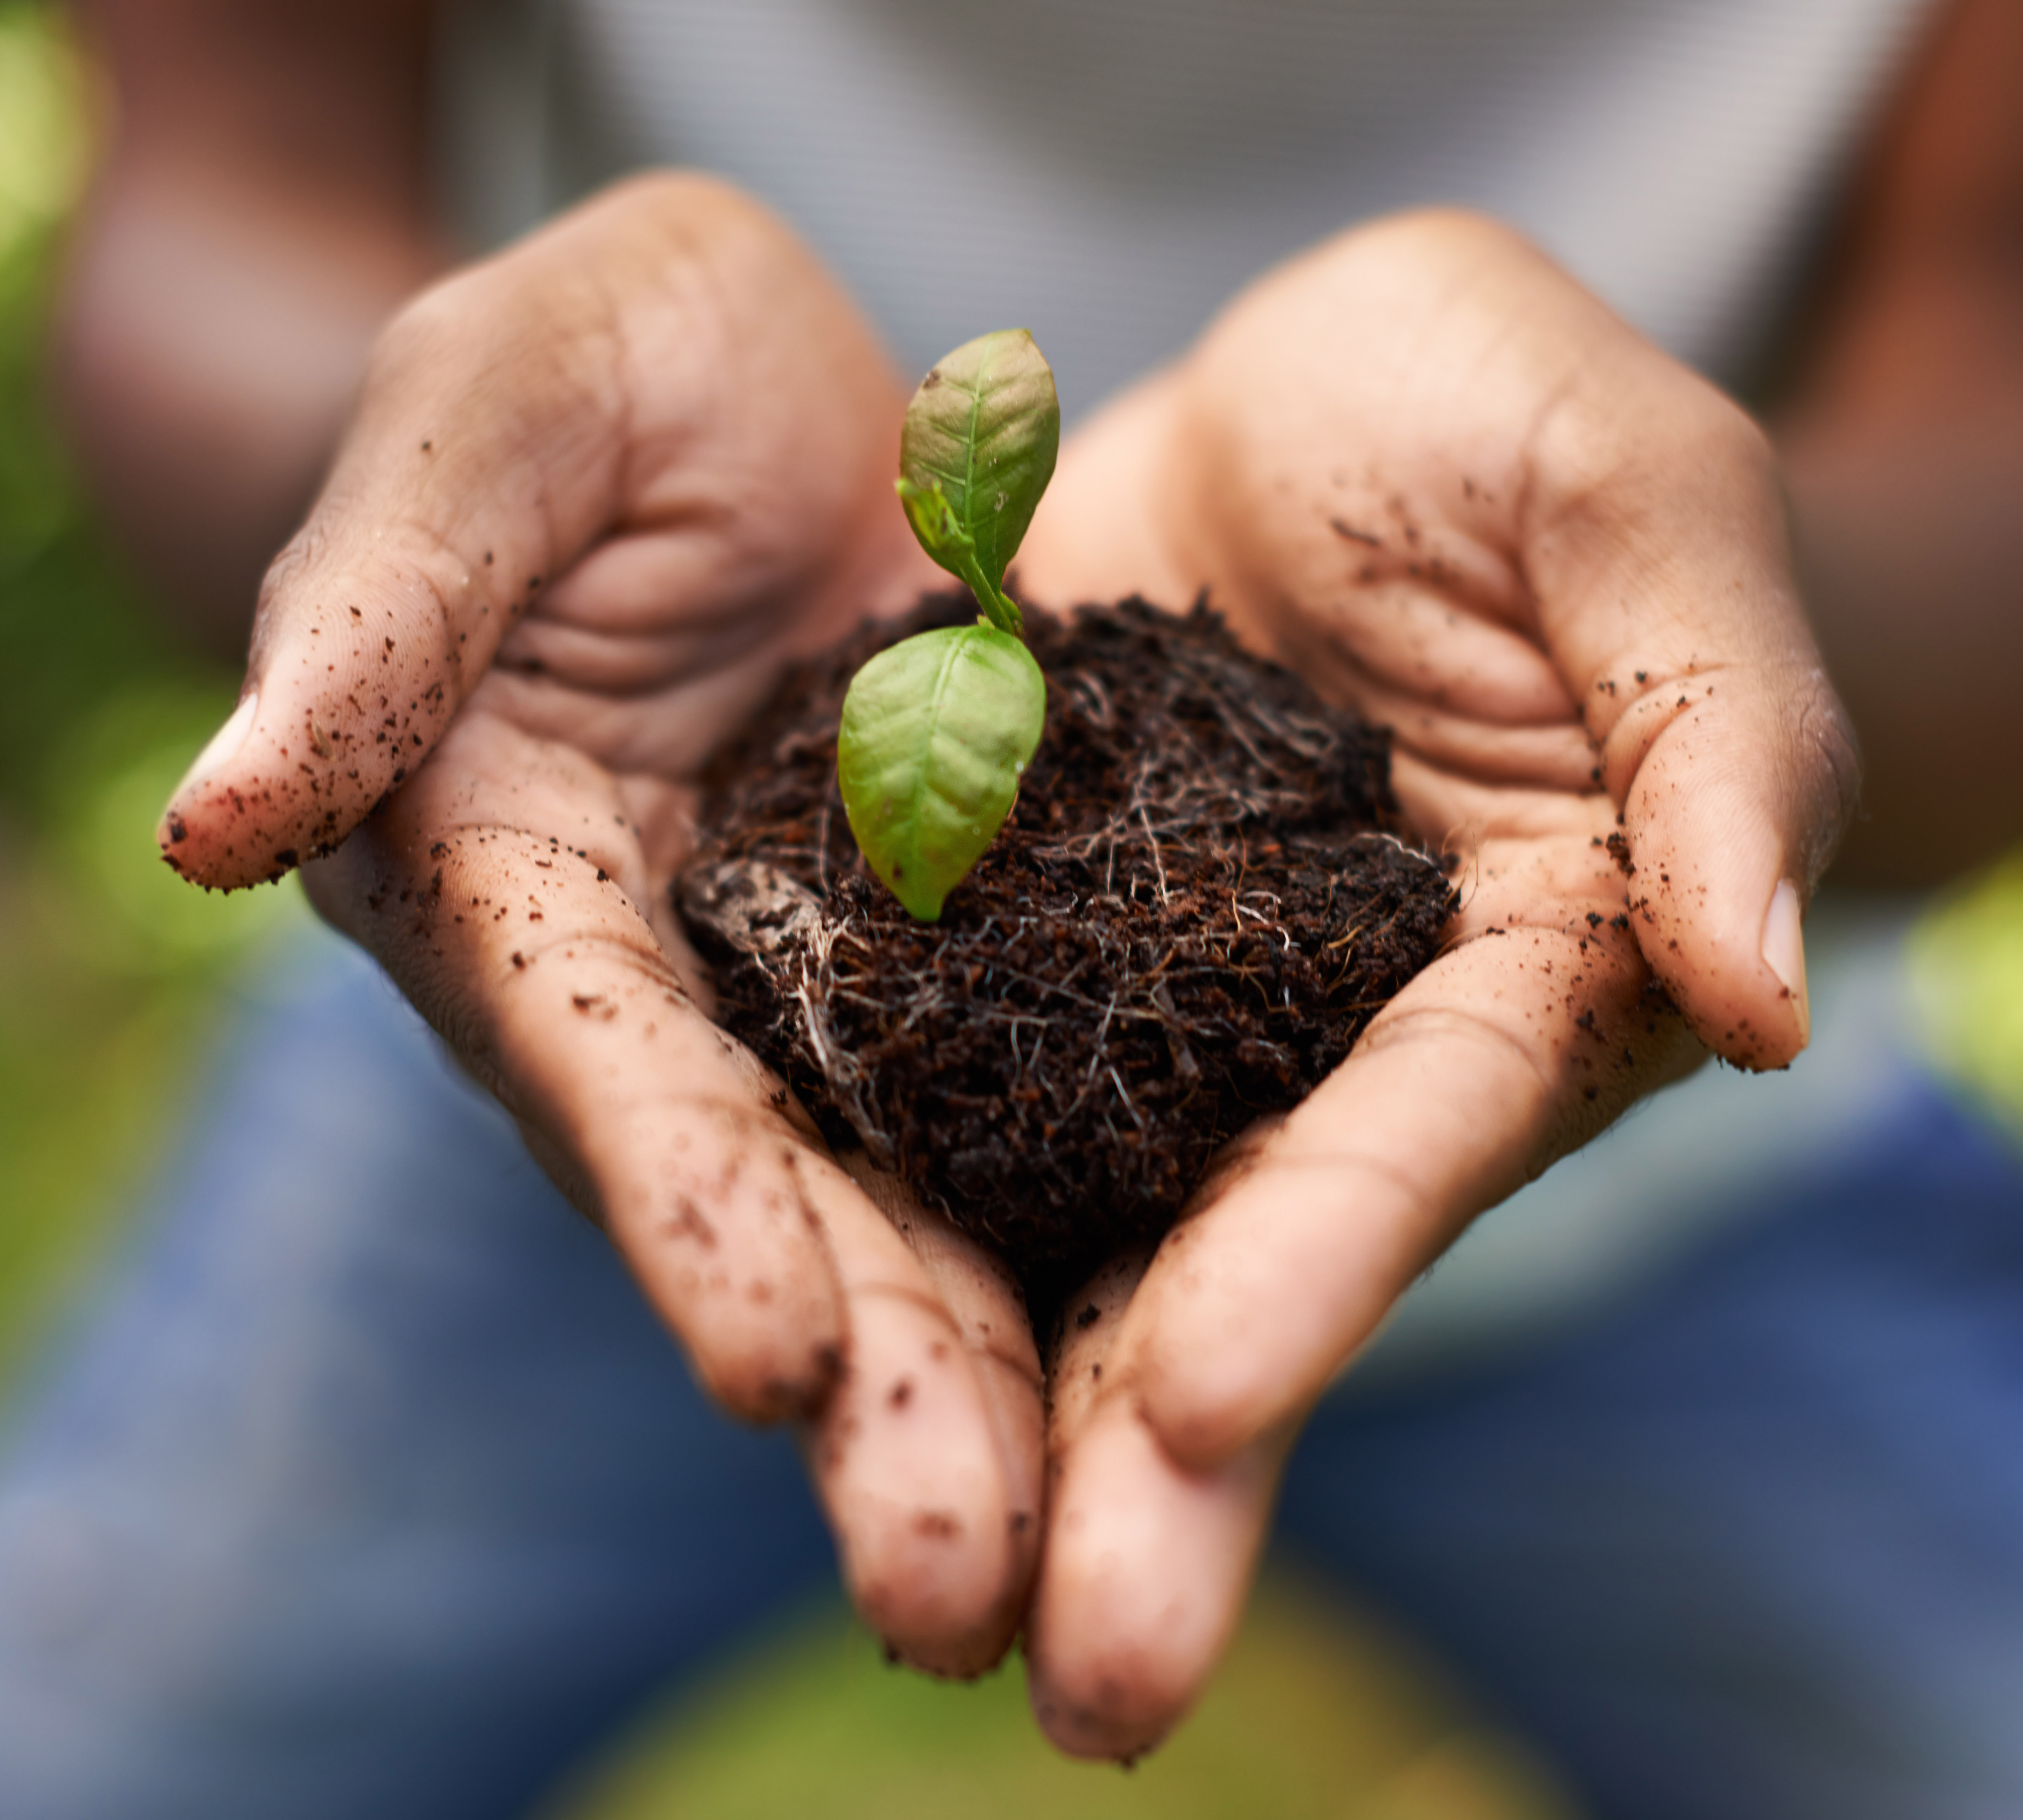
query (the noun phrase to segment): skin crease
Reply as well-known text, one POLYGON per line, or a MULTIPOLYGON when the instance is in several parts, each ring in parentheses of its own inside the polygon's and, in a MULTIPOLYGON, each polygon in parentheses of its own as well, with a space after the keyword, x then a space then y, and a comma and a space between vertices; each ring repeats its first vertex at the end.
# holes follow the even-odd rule
MULTIPOLYGON (((1520 241, 1469 217, 1426 215, 1351 234, 1262 280, 1178 367, 1127 396, 1071 441, 1019 565, 1020 598, 1187 597, 1205 583, 1246 635, 1397 728, 1399 795, 1421 828, 1466 855, 1467 900, 1451 945, 1306 1106, 1246 1144, 1161 1252, 1098 1283, 1100 1319, 1063 1343, 1045 1453, 1047 1540, 1028 1639, 1040 1720, 1066 1749, 1129 1756, 1155 1743, 1194 1699, 1235 1623, 1298 1417, 1406 1284, 1476 1214, 1702 1053, 1776 1066, 1803 1043, 1805 1010, 1763 958, 1779 882, 1808 893, 1852 802, 1853 745, 1798 609, 1768 447, 1739 412, 1647 348, 1520 241)), ((324 913, 364 941, 518 1115, 556 1179, 604 1223, 716 1394, 745 1415, 796 1418, 866 1614, 916 1661, 959 1673, 983 1666, 1012 1636, 1039 1559, 1041 1445, 1036 1347, 1002 1280, 944 1232, 822 1157, 756 1066, 702 1020, 705 987, 664 908, 695 763, 757 699, 786 652, 817 645, 870 600, 897 606, 931 576, 888 491, 902 390, 847 306, 777 226, 719 185, 661 179, 620 192, 412 305, 379 342, 360 407, 320 503, 262 591, 252 733, 171 804, 164 850, 210 883, 263 879, 384 808, 311 878, 324 913), (755 400, 792 397, 792 426, 755 400)), ((1954 421, 1914 404, 1944 388, 1878 356, 1905 308, 1994 286, 2007 265, 1959 252, 2012 216, 1976 192, 1941 263, 1904 247, 1907 205, 1885 171, 1792 418, 1802 526, 1830 476, 1872 540, 1893 424, 1954 421)), ((81 236, 66 326, 66 383, 109 494, 144 501, 185 400, 123 392, 120 265, 144 143, 115 157, 81 236)), ((2015 540, 1991 514, 1952 566, 1923 663, 1980 649, 1975 577, 2015 540)), ((128 79, 174 70, 177 30, 228 0, 101 4, 92 16, 115 46, 150 16, 157 41, 128 79)), ((1963 121, 1958 68, 1985 69, 1991 5, 1961 7, 1918 81, 1963 121)), ((437 258, 383 171, 343 217, 382 233, 387 275, 437 258)), ((1862 831, 1886 876, 1959 862, 1968 837, 1926 844, 1899 818, 1862 831)), ((1983 375, 2023 375, 2011 310, 1963 311, 1983 375)), ((1884 148, 1926 188, 1959 181, 1913 110, 1884 148)), ((290 405, 283 445, 315 448, 344 404, 335 379, 290 405)), ((2016 387, 1985 379, 1977 436, 2014 455, 2016 387)), ((215 546, 238 547, 258 516, 219 509, 215 546)), ((2012 765, 1971 835, 2000 834, 2012 765)), ((1969 715, 1903 736, 1945 752, 1969 715)), ((182 200, 224 206, 208 174, 182 200)))

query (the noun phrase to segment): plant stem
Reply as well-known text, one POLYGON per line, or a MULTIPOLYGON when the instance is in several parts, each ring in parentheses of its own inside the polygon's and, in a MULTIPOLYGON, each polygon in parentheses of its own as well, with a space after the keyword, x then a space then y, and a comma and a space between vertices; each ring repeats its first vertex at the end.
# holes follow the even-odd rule
POLYGON ((970 587, 990 623, 998 629, 1023 639, 1022 616, 1015 601, 990 581, 973 554, 966 554, 961 563, 961 579, 970 587))

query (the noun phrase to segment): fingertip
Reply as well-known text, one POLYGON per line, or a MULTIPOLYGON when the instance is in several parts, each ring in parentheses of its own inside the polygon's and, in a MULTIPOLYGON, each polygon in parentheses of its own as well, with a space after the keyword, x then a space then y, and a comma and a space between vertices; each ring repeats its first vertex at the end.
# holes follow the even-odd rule
POLYGON ((852 1602, 862 1620, 880 1637, 894 1661, 939 1679, 971 1681, 997 1668, 1008 1654, 1018 1633, 1018 1607, 999 1596, 979 1613, 966 1599, 949 1596, 949 1576, 918 1572, 914 1566, 924 1533, 938 1537, 961 1520, 943 1508, 908 1513, 883 1532, 862 1526, 847 1553, 845 1579, 852 1602))
MULTIPOLYGON (((819 1410, 829 1401, 844 1372, 845 1349, 839 1323, 816 1319, 814 1336, 774 1328, 755 1332, 748 1328, 728 1341, 709 1332, 708 1320, 693 1320, 688 1339, 692 1369, 705 1394, 735 1419, 757 1426, 770 1426, 819 1410)), ((783 1327, 799 1325, 790 1319, 783 1327)))
MULTIPOLYGON (((1176 1464, 1191 1471, 1211 1471, 1236 1453, 1259 1431, 1259 1411, 1268 1387, 1256 1384, 1240 1365, 1231 1370, 1227 1356, 1218 1351, 1213 1365, 1198 1361, 1185 1347, 1163 1346, 1148 1348, 1141 1368, 1141 1410, 1146 1422, 1176 1464)), ((1279 1398, 1269 1397, 1274 1416, 1279 1398)))
MULTIPOLYGON (((766 1111, 707 1092, 706 1070, 726 1059, 711 1044, 664 1041, 684 1032, 668 1031, 624 1077, 645 1093, 641 1104, 627 1107, 615 1091, 593 1095, 594 1125, 579 1106, 561 1109, 578 1131, 572 1145, 555 1145, 566 1161, 579 1153, 597 1156, 602 1165, 587 1193, 603 1226, 654 1310, 679 1341, 699 1386, 732 1416, 760 1425, 818 1413, 831 1405, 847 1368, 852 1339, 843 1285, 807 1192, 800 1153, 766 1111), (653 1068, 668 1068, 666 1091, 652 1091, 653 1068), (689 1097, 673 1084, 686 1072, 689 1097)), ((580 974, 562 981, 575 1003, 624 1003, 622 986, 586 994, 581 989, 603 982, 580 974)), ((573 1088, 580 1087, 586 1072, 580 1056, 568 1074, 573 1088)), ((597 1029, 623 1030, 625 1019, 616 1015, 597 1029)))
POLYGON ((1080 1760, 1114 1763, 1127 1768, 1159 1747, 1185 1710, 1185 1700, 1174 1694, 1125 1700, 1122 1695, 1138 1665, 1134 1661, 1092 1664, 1097 1677, 1092 1686, 1077 1687, 1035 1672, 1029 1676, 1027 1699, 1036 1723, 1051 1744, 1063 1754, 1080 1760))
POLYGON ((1802 931, 1803 888, 1792 874, 1810 875, 1795 812, 1765 796, 1747 767, 1748 742, 1731 736, 1723 746, 1709 729, 1691 729, 1648 763, 1632 790, 1626 812, 1630 845, 1626 906, 1641 951, 1695 1037, 1732 1065, 1753 1072, 1787 1067, 1809 1041, 1809 1020, 1802 931))
POLYGON ((1029 1629, 1030 1699, 1037 1722, 1059 1749, 1077 1757, 1128 1761, 1156 1747, 1198 1700, 1235 1628, 1269 1511, 1275 1473, 1268 1442, 1210 1474, 1189 1473, 1169 1460, 1127 1398, 1117 1396, 1092 1415, 1065 1460, 1049 1520, 1048 1541, 1029 1629))
POLYGON ((213 764, 205 774, 177 788, 155 829, 158 848, 173 871, 203 889, 229 892, 280 882, 308 860, 325 857, 350 830, 350 820, 332 812, 304 815, 300 778, 290 775, 291 756, 276 746, 264 727, 247 726, 232 758, 213 764))
MULTIPOLYGON (((1286 1380, 1285 1341, 1299 1351, 1311 1345, 1282 1332, 1264 1343, 1246 1315, 1253 1309, 1265 1314, 1280 1300, 1264 1283, 1218 1281, 1211 1285, 1181 1273, 1162 1274, 1149 1283, 1130 1325, 1132 1380, 1140 1417, 1171 1461, 1186 1471, 1208 1472, 1224 1464, 1279 1417, 1295 1389, 1286 1380)), ((1298 1326, 1306 1327, 1315 1312, 1302 1309, 1298 1326)))
POLYGON ((705 1393, 733 1417, 761 1426, 816 1413, 831 1402, 846 1369, 850 1339, 842 1292, 828 1258, 811 1234, 794 1232, 746 1205, 704 1207, 691 1196, 675 1195, 671 1205, 642 1222, 616 1212, 610 1228, 657 1313, 682 1341, 694 1375, 705 1393))
POLYGON ((1637 928, 1644 955, 1695 1038, 1732 1066, 1753 1073, 1787 1068, 1809 1045, 1810 1024, 1799 894, 1791 880, 1780 878, 1751 915, 1744 885, 1736 894, 1743 899, 1730 918, 1694 914, 1696 902, 1683 900, 1659 905, 1648 897, 1638 907, 1637 928))
POLYGON ((176 788, 172 798, 180 797, 230 762, 244 744, 257 720, 260 702, 258 689, 248 690, 232 712, 197 755, 176 788))
POLYGON ((843 1577, 856 1610, 901 1661, 938 1677, 967 1679, 987 1672, 1002 1659, 1017 1634, 1027 1587, 1034 1514, 1010 1497, 988 1445, 975 1445, 977 1411, 971 1406, 935 1415, 933 1391, 916 1372, 880 1372, 847 1377, 818 1442, 818 1466, 837 1535, 843 1577), (935 1437, 924 1447, 903 1431, 909 1421, 935 1437), (898 1400, 902 1390, 911 1391, 915 1406, 910 1416, 898 1400))
POLYGON ((1216 1471, 1301 1411, 1377 1325, 1404 1285, 1423 1267, 1425 1244, 1395 1175, 1342 1143, 1341 1101, 1369 1105, 1371 1095, 1344 1083, 1309 1100, 1313 1119, 1289 1124, 1257 1161, 1167 1241, 1126 1316, 1123 1337, 1140 1417, 1176 1467, 1197 1474, 1216 1471))
POLYGON ((1044 1494, 1044 1401, 1037 1354, 1022 1296, 1003 1265, 855 1153, 808 1172, 851 1322, 849 1369, 808 1436, 810 1465, 836 1535, 845 1583, 859 1612, 898 1659, 938 1676, 968 1679, 995 1666, 1011 1646, 1022 1620, 1038 1558, 1044 1494))
POLYGON ((198 754, 171 794, 156 828, 157 844, 171 868, 199 884, 229 889, 265 881, 276 872, 272 859, 247 841, 226 838, 243 816, 244 794, 235 771, 251 740, 260 713, 260 693, 250 689, 198 754))

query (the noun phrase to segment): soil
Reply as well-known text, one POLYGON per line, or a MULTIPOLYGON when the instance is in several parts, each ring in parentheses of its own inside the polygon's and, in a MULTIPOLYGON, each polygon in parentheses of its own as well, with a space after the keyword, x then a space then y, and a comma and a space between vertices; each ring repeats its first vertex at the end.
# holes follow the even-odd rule
POLYGON ((909 620, 867 627, 796 671, 707 782, 702 842, 675 886, 685 923, 715 973, 719 1020, 781 1073, 839 1149, 858 1147, 1007 1258, 1037 1306, 1052 1306, 1096 1264, 1168 1229, 1219 1147, 1260 1115, 1290 1110, 1337 1065, 1374 1014, 1436 954, 1455 900, 1446 861, 1407 843, 1388 785, 1388 734, 1318 700, 1297 676, 1243 652, 1205 605, 1177 619, 1136 599, 1063 619, 1030 615, 1028 639, 1049 685, 1045 733, 1010 821, 933 925, 917 924, 862 864, 835 784, 836 726, 849 678, 872 652, 914 631, 972 619, 974 603, 960 594, 929 598, 909 620))

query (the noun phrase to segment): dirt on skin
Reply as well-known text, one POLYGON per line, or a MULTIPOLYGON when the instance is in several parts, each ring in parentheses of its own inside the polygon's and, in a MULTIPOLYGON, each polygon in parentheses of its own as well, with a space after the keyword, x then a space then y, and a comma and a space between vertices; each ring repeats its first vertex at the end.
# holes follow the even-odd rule
POLYGON ((931 597, 908 621, 868 627, 797 670, 708 781, 701 845, 675 885, 677 907, 716 976, 719 1020, 784 1076, 835 1146, 862 1148, 1008 1259, 1037 1303, 1052 1303, 1099 1262, 1168 1229, 1218 1148, 1260 1115, 1290 1110, 1343 1058, 1372 1015, 1434 956, 1455 901, 1445 863, 1407 843, 1388 785, 1388 735, 1319 701, 1296 675, 1243 652, 1204 605, 1178 619, 1135 599, 1066 619, 1030 615, 1028 641, 1048 682, 1046 731, 1010 821, 934 925, 917 923, 862 865, 835 784, 837 724, 849 679, 872 652, 911 633, 975 617, 967 594, 931 597))

